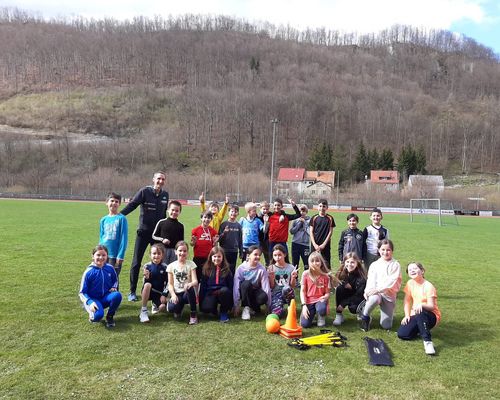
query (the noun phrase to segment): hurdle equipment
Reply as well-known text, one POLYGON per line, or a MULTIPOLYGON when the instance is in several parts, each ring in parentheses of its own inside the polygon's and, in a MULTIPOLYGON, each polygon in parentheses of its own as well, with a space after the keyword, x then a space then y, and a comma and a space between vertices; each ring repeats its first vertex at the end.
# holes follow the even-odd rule
POLYGON ((334 332, 326 330, 321 330, 322 334, 306 338, 299 338, 293 339, 287 344, 290 346, 296 348, 300 350, 307 350, 313 347, 323 347, 327 346, 336 347, 347 347, 347 338, 339 332, 334 332))

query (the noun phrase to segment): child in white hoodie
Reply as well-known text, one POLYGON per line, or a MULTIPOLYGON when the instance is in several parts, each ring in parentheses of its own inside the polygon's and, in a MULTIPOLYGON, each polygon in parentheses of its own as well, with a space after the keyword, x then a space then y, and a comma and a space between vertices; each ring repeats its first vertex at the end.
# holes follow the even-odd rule
POLYGON ((381 311, 380 324, 383 329, 389 330, 392 326, 397 294, 400 289, 402 280, 401 273, 401 268, 399 262, 392 257, 394 246, 392 241, 388 239, 384 239, 379 242, 378 247, 379 253, 381 257, 376 261, 372 263, 368 272, 368 276, 364 295, 366 302, 364 309, 361 316, 360 327, 365 332, 369 330, 372 319, 370 315, 378 304, 381 311))

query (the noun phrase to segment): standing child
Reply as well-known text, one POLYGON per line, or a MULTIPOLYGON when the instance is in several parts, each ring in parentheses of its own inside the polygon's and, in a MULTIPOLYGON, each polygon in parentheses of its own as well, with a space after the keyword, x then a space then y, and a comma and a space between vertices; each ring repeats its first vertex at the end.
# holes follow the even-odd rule
POLYGON ((361 316, 360 326, 363 331, 367 332, 370 328, 370 324, 372 319, 370 315, 376 306, 380 305, 380 324, 383 329, 389 330, 392 326, 397 294, 400 289, 402 279, 399 261, 393 259, 393 253, 394 247, 393 242, 387 239, 383 239, 379 244, 379 250, 380 258, 371 265, 368 274, 364 295, 366 303, 361 316))
POLYGON ((301 214, 300 218, 293 221, 290 232, 293 236, 292 241, 292 264, 298 268, 300 260, 301 258, 304 266, 304 270, 308 269, 307 261, 310 251, 310 237, 309 233, 310 218, 308 215, 308 209, 306 205, 301 205, 299 208, 301 214))
POLYGON ((181 241, 176 244, 176 250, 177 260, 167 266, 168 280, 168 290, 171 296, 170 300, 167 304, 167 311, 174 314, 174 317, 180 317, 185 304, 189 303, 190 307, 190 315, 189 324, 193 325, 198 323, 196 304, 196 296, 195 289, 198 285, 196 270, 197 266, 193 261, 187 260, 188 250, 187 242, 181 241))
POLYGON ((331 236, 336 225, 333 217, 327 213, 328 207, 328 203, 326 199, 320 199, 318 205, 318 214, 312 217, 310 221, 311 252, 316 251, 320 252, 326 263, 328 269, 330 269, 331 255, 331 236))
POLYGON ((333 325, 340 326, 344 321, 343 310, 347 307, 351 313, 355 314, 360 304, 364 299, 364 292, 366 284, 366 274, 362 266, 360 257, 354 252, 350 252, 345 255, 342 263, 336 275, 337 278, 340 283, 336 288, 335 292, 336 302, 336 316, 333 325))
POLYGON ((294 288, 296 287, 297 276, 298 274, 296 268, 292 265, 285 262, 286 250, 282 245, 279 244, 274 246, 272 254, 273 258, 273 263, 268 268, 269 279, 271 291, 271 312, 281 317, 284 315, 284 305, 287 304, 289 305, 291 300, 295 298, 294 288))
POLYGON ((348 253, 354 252, 361 261, 363 258, 363 248, 364 244, 363 239, 363 233, 358 227, 359 218, 356 214, 351 213, 347 217, 348 228, 342 232, 339 240, 338 251, 339 259, 341 263, 348 253))
POLYGON ((441 314, 437 304, 437 292, 434 286, 428 281, 424 279, 425 270, 422 264, 417 262, 413 262, 407 265, 407 272, 410 278, 405 287, 404 310, 405 315, 398 330, 398 338, 405 340, 410 340, 415 338, 419 335, 423 340, 425 353, 429 355, 434 355, 435 351, 431 336, 430 330, 440 322, 441 314))
POLYGON ((219 320, 223 323, 229 322, 229 312, 233 306, 233 287, 234 279, 225 257, 224 250, 218 246, 214 246, 211 251, 206 263, 204 264, 201 277, 200 294, 200 308, 202 312, 209 313, 217 315, 217 310, 219 304, 220 306, 220 313, 219 320))
POLYGON ((201 279, 201 271, 204 263, 205 263, 212 248, 219 238, 217 231, 209 225, 213 217, 211 211, 206 211, 201 214, 201 225, 193 229, 192 232, 191 244, 193 246, 194 255, 193 260, 197 267, 196 273, 198 278, 198 283, 201 279))
POLYGON ((276 198, 273 204, 274 212, 269 217, 269 250, 272 254, 272 250, 276 244, 280 244, 284 246, 287 252, 286 260, 287 264, 289 262, 288 255, 288 236, 289 222, 301 217, 300 211, 294 201, 290 198, 289 200, 296 214, 291 214, 283 213, 283 203, 280 198, 276 198))
POLYGON ((364 245, 363 252, 363 259, 365 264, 365 268, 368 270, 371 264, 379 258, 380 256, 378 249, 378 245, 381 240, 389 239, 389 231, 380 223, 383 218, 382 211, 378 208, 374 208, 370 215, 371 225, 364 228, 363 235, 363 241, 364 245))
MULTIPOLYGON (((213 217, 210 223, 211 227, 218 231, 227 211, 229 202, 229 197, 226 195, 225 201, 221 210, 219 210, 220 207, 218 202, 216 201, 211 202, 209 206, 209 210, 212 214, 213 217)), ((201 211, 203 214, 206 210, 204 192, 202 192, 199 198, 201 211)))
POLYGON ((89 322, 98 322, 103 318, 105 309, 109 307, 106 317, 106 327, 111 328, 115 326, 114 316, 116 311, 121 303, 122 299, 121 293, 117 289, 118 281, 116 271, 111 265, 106 263, 108 256, 107 248, 103 245, 97 245, 92 252, 92 262, 86 269, 83 274, 81 281, 79 295, 85 309, 89 313, 89 322))
POLYGON ((100 233, 99 244, 106 246, 109 258, 108 263, 112 265, 116 271, 117 277, 120 274, 128 242, 128 222, 125 216, 118 213, 118 208, 121 203, 121 195, 111 192, 108 196, 106 204, 108 208, 108 215, 101 218, 100 223, 100 233))
POLYGON ((240 219, 239 223, 242 227, 242 243, 243 251, 241 255, 242 261, 245 261, 247 258, 249 248, 253 246, 260 246, 259 237, 259 233, 263 230, 264 226, 263 222, 256 217, 256 204, 252 202, 245 203, 245 209, 247 214, 246 217, 240 219))
POLYGON ((268 225, 269 217, 272 213, 270 211, 270 205, 268 201, 264 201, 260 203, 260 213, 257 218, 259 218, 263 224, 263 229, 259 231, 259 240, 262 251, 264 258, 265 264, 266 266, 270 264, 270 258, 271 260, 269 249, 269 238, 268 225))
POLYGON ((236 220, 239 214, 239 207, 236 205, 231 205, 230 207, 228 220, 222 223, 219 232, 219 244, 223 249, 230 269, 233 276, 234 276, 235 269, 238 257, 238 251, 241 256, 243 251, 242 244, 242 227, 236 220))
POLYGON ((178 242, 184 240, 184 228, 183 223, 179 222, 178 218, 182 210, 182 204, 176 200, 171 200, 167 212, 168 217, 159 221, 156 226, 152 235, 152 238, 165 246, 164 263, 169 264, 176 260, 175 251, 175 247, 178 242))
POLYGON ((139 317, 141 323, 149 323, 147 304, 150 299, 152 303, 152 315, 164 310, 165 310, 167 301, 167 284, 168 280, 167 269, 167 265, 161 261, 164 259, 165 247, 159 243, 155 243, 150 248, 150 258, 151 262, 144 265, 143 270, 144 274, 143 285, 141 296, 142 305, 139 317))
POLYGON ((266 269, 260 262, 261 251, 259 247, 255 245, 248 248, 248 258, 237 268, 234 280, 233 292, 234 312, 236 317, 240 312, 240 301, 243 308, 241 316, 242 320, 250 320, 251 316, 251 309, 256 312, 260 311, 261 305, 266 304, 269 311, 271 300, 271 294, 269 282, 269 277, 266 269))
POLYGON ((309 269, 305 271, 302 275, 300 295, 302 309, 300 319, 301 327, 306 328, 311 327, 316 313, 318 314, 317 323, 317 327, 324 327, 326 323, 325 319, 328 312, 328 303, 330 295, 330 278, 328 274, 329 271, 323 258, 320 252, 315 251, 310 254, 308 261, 309 269))

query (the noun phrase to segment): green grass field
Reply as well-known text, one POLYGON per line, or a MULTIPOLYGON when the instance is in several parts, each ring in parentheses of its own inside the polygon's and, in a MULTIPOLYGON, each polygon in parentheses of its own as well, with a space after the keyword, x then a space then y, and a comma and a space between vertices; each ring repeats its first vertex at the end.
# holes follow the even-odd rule
MULTIPOLYGON (((55 399, 66 398, 119 399, 158 398, 193 399, 239 398, 340 399, 487 399, 500 397, 498 384, 500 349, 499 319, 496 307, 500 291, 500 220, 461 217, 458 226, 444 226, 409 222, 409 216, 385 215, 383 223, 388 227, 395 244, 394 255, 404 268, 409 261, 418 260, 427 268, 426 278, 435 284, 443 317, 441 324, 432 331, 438 356, 425 356, 421 340, 406 342, 398 340, 395 332, 403 315, 402 292, 398 298, 394 329, 390 332, 380 330, 376 319, 368 336, 383 339, 391 349, 395 366, 391 368, 369 366, 363 339, 367 334, 360 331, 354 317, 349 315, 339 331, 348 337, 349 348, 314 348, 308 351, 299 351, 287 346, 284 338, 264 332, 264 315, 249 322, 233 319, 226 325, 203 315, 198 326, 188 326, 186 316, 181 323, 164 314, 153 316, 150 324, 143 325, 138 322, 139 303, 123 302, 116 316, 117 327, 110 332, 102 324, 90 325, 77 297, 81 274, 91 260, 90 252, 98 239, 98 219, 107 212, 104 204, 90 203, 0 200, 0 355, 0 399, 55 399)), ((122 293, 127 295, 128 275, 139 210, 129 215, 130 241, 122 277, 122 293)), ((185 207, 180 218, 188 231, 198 223, 198 208, 185 207)), ((333 237, 334 255, 340 232, 346 224, 344 213, 333 213, 338 226, 333 237)), ((368 224, 368 214, 360 214, 360 226, 368 224)), ((320 333, 316 328, 304 331, 307 336, 320 333)), ((331 315, 326 322, 331 326, 331 315)))

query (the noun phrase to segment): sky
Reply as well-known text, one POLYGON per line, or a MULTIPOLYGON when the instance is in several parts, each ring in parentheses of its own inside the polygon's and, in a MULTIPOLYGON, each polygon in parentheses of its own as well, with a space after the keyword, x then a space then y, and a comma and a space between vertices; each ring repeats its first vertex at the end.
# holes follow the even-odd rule
POLYGON ((112 17, 116 19, 129 19, 140 15, 152 17, 158 15, 165 17, 184 14, 223 15, 242 18, 251 22, 267 21, 277 25, 289 25, 298 29, 323 27, 343 32, 376 33, 395 24, 408 25, 420 28, 447 30, 465 35, 490 48, 500 56, 500 0, 494 0, 141 0, 0 0, 0 7, 13 7, 38 13, 47 18, 64 16, 68 17, 77 16, 99 19, 105 17, 112 17))

